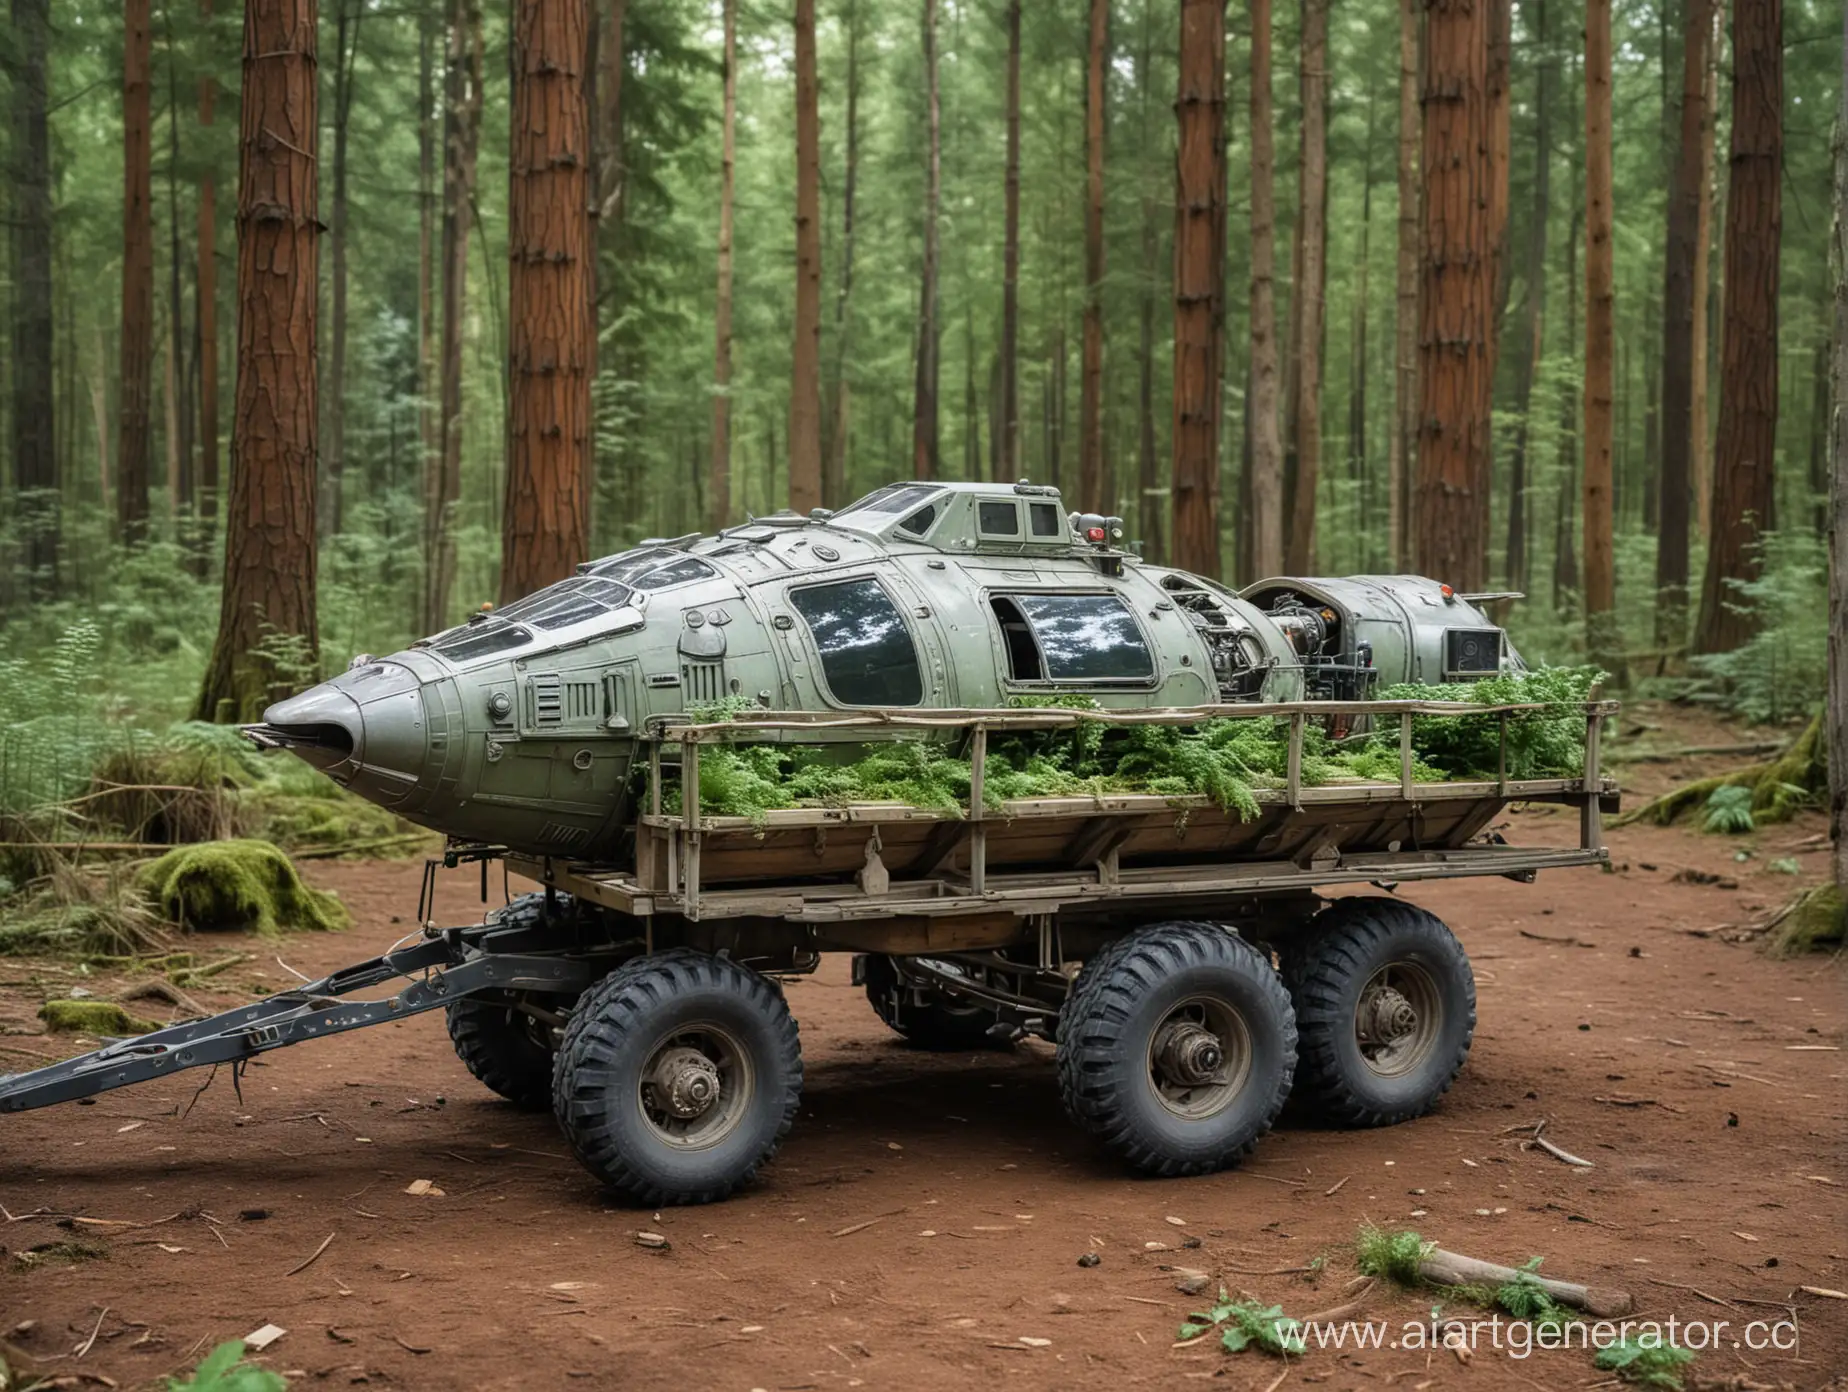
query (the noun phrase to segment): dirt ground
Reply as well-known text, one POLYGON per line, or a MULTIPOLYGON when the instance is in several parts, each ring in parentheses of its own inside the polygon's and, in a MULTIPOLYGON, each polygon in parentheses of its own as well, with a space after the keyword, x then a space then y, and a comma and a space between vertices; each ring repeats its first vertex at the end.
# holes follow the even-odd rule
MULTIPOLYGON (((215 1343, 273 1323, 288 1330, 262 1358, 301 1386, 516 1389, 1121 1388, 1220 1378, 1227 1388, 1578 1389, 1608 1380, 1579 1349, 1519 1357, 1480 1343, 1467 1365, 1445 1350, 1314 1350, 1285 1364, 1261 1352, 1173 1346, 1191 1300, 1167 1268, 1186 1265, 1301 1316, 1347 1303, 1359 1224, 1408 1225, 1448 1248, 1511 1265, 1544 1253, 1548 1274, 1633 1292, 1642 1317, 1729 1321, 1698 1370, 1762 1385, 1823 1388, 1848 1370, 1848 1301, 1807 1293, 1848 1289, 1848 998, 1839 961, 1779 962, 1719 935, 1824 874, 1825 845, 1812 818, 1735 840, 1635 827, 1610 834, 1617 871, 1414 886, 1403 893, 1453 924, 1476 962, 1480 1022, 1470 1063, 1440 1110, 1410 1125, 1369 1134, 1315 1130, 1287 1120, 1239 1171, 1171 1183, 1129 1179, 1073 1129, 1059 1110, 1049 1047, 949 1058, 909 1051, 876 1020, 839 957, 788 988, 808 1062, 804 1109, 790 1141, 754 1187, 720 1206, 653 1213, 616 1206, 572 1162, 548 1117, 517 1114, 467 1077, 435 1015, 260 1057, 236 1097, 226 1075, 192 1103, 202 1073, 0 1121, 0 1334, 17 1369, 72 1386, 156 1387, 215 1343), (1796 1319, 1797 1349, 1733 1348, 1746 1322, 1796 1319), (73 1238, 95 1246, 94 1260, 19 1265, 16 1253, 73 1238), (1576 1169, 1523 1142, 1542 1118, 1546 1137, 1593 1164, 1576 1169), (670 1239, 660 1252, 636 1244, 638 1229, 670 1239), (1800 877, 1770 866, 1791 855, 1800 877)), ((309 874, 352 906, 355 929, 282 945, 288 965, 313 975, 387 946, 414 918, 419 864, 316 865, 309 874)), ((77 1046, 38 1034, 37 1004, 75 983, 50 964, 0 961, 0 1069, 28 1068, 77 1046)), ((287 979, 273 947, 250 942, 257 957, 205 1001, 224 1006, 287 979)), ((1550 810, 1509 816, 1511 841, 1567 843, 1572 814, 1550 810)), ((1364 1315, 1399 1326, 1428 1317, 1431 1298, 1374 1288, 1364 1315)), ((466 870, 445 879, 438 913, 451 920, 480 909, 466 870)), ((1741 738, 1684 721, 1640 735, 1669 744, 1741 738)), ((1693 768, 1673 762, 1627 766, 1627 785, 1658 788, 1693 768)))

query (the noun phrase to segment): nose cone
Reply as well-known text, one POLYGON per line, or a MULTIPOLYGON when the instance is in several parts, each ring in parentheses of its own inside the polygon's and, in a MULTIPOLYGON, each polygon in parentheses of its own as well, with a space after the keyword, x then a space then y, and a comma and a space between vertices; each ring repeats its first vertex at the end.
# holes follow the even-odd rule
POLYGON ((364 749, 364 723, 358 702, 330 681, 270 706, 264 713, 264 725, 277 741, 339 781, 346 781, 357 767, 364 749))
POLYGON ((417 786, 431 752, 424 694, 418 676, 400 663, 380 662, 356 669, 267 708, 264 723, 249 730, 260 744, 290 748, 306 761, 370 800, 390 806, 399 802, 417 786))

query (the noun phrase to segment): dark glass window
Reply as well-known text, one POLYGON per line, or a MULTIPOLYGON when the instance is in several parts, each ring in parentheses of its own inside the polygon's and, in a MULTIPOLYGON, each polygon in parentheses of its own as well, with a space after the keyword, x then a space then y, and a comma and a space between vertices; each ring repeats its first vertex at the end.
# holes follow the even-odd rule
POLYGON ((1057 504, 1036 502, 1029 505, 1032 535, 1036 538, 1059 538, 1065 534, 1065 523, 1057 504))
POLYGON ((716 573, 713 567, 698 558, 685 556, 652 570, 633 581, 637 588, 650 591, 658 590, 700 579, 711 577, 716 573))
POLYGON ((1012 502, 981 501, 978 505, 978 530, 985 535, 1020 537, 1020 525, 1018 507, 1012 502))
POLYGON ((652 547, 634 550, 600 560, 591 565, 587 573, 626 583, 632 583, 636 577, 660 565, 674 554, 662 548, 652 547))
POLYGON ((518 620, 543 630, 557 630, 593 619, 627 602, 632 592, 625 586, 612 580, 585 576, 564 580, 513 603, 498 612, 497 617, 503 620, 518 620))
POLYGON ((897 609, 878 582, 869 578, 792 590, 788 600, 808 624, 820 655, 828 689, 839 703, 856 706, 909 706, 921 703, 923 692, 919 663, 913 639, 897 609))
POLYGON ((519 648, 531 640, 533 635, 527 628, 494 620, 489 620, 480 624, 470 625, 443 635, 431 645, 433 649, 452 662, 460 664, 479 658, 519 648))
POLYGON ((862 512, 878 515, 893 515, 907 512, 935 496, 941 489, 931 484, 910 483, 888 486, 866 496, 842 509, 836 515, 862 512))
POLYGON ((937 512, 935 504, 924 507, 899 523, 900 529, 919 536, 926 534, 936 520, 937 512))
POLYGON ((1045 676, 1051 680, 1092 682, 1145 681, 1153 676, 1153 663, 1148 648, 1126 604, 1116 595, 1017 595, 1012 598, 1029 622, 1043 659, 1045 676))

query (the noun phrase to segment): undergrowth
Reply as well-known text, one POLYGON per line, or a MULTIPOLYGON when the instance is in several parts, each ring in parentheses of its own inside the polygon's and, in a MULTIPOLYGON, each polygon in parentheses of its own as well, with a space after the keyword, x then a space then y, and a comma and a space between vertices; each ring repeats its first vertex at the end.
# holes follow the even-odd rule
POLYGON ((1600 1350, 1593 1361, 1600 1370, 1616 1372, 1619 1378, 1634 1385, 1680 1392, 1684 1386, 1680 1372, 1696 1359, 1694 1352, 1674 1345, 1641 1340, 1625 1340, 1600 1350))
MULTIPOLYGON (((1126 793, 1206 797, 1246 821, 1258 816, 1257 790, 1282 786, 1287 778, 1289 727, 1282 719, 1230 718, 1191 727, 1144 725, 1117 727, 1085 721, 1070 729, 992 733, 985 770, 983 804, 993 808, 1010 799, 1126 793)), ((700 801, 704 814, 760 818, 772 809, 889 800, 952 812, 970 804, 971 763, 951 748, 916 738, 821 748, 763 743, 706 746, 700 754, 700 801)), ((1379 692, 1380 698, 1440 701, 1459 706, 1545 703, 1547 709, 1508 716, 1507 775, 1514 779, 1571 776, 1582 770, 1584 717, 1579 708, 1602 674, 1593 669, 1548 668, 1464 686, 1398 686, 1379 692)), ((1500 722, 1496 715, 1417 716, 1412 720, 1415 781, 1495 777, 1499 770, 1500 722)), ((1400 769, 1398 722, 1387 716, 1383 728, 1337 741, 1316 724, 1305 728, 1300 777, 1305 787, 1345 780, 1398 781, 1400 769)), ((756 708, 748 700, 701 707, 690 713, 700 723, 719 723, 756 708)), ((1013 703, 1097 709, 1087 697, 1060 697, 1013 703)), ((679 810, 678 781, 663 789, 668 810, 679 810)))
POLYGON ((1307 1345, 1300 1321, 1284 1316, 1280 1306, 1261 1307, 1256 1301, 1232 1301, 1222 1286, 1216 1303, 1208 1310, 1193 1313, 1179 1328, 1177 1338, 1184 1341, 1197 1338, 1218 1329, 1222 1346, 1229 1352, 1239 1352, 1249 1347, 1280 1355, 1303 1354, 1307 1345))
POLYGON ((242 1340, 231 1340, 216 1347, 185 1380, 169 1379, 166 1384, 167 1392, 284 1392, 289 1384, 280 1374, 243 1362, 246 1346, 242 1340))

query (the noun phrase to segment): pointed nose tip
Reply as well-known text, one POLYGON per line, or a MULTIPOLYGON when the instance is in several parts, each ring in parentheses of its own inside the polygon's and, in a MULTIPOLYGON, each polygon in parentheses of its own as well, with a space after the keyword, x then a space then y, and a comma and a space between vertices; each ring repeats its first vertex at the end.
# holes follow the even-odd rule
POLYGON ((325 683, 269 706, 264 713, 264 724, 283 738, 294 751, 307 762, 336 776, 343 765, 356 765, 363 746, 363 722, 359 705, 348 695, 331 683, 325 683))

